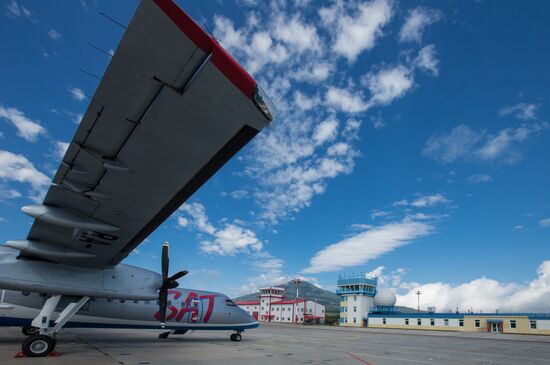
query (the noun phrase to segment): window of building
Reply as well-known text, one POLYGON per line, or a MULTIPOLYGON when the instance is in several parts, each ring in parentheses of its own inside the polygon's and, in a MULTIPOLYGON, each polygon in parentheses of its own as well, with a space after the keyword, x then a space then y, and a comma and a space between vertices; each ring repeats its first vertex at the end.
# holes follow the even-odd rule
POLYGON ((347 317, 345 317, 344 320, 345 323, 349 322, 347 321, 347 317))
POLYGON ((430 325, 433 326, 435 325, 435 320, 434 319, 430 319, 430 325))
POLYGON ((464 326, 464 320, 463 319, 459 319, 459 326, 462 327, 464 326))
POLYGON ((356 317, 353 318, 353 323, 358 323, 356 321, 356 317))
POLYGON ((516 325, 516 320, 510 320, 510 327, 512 328, 516 328, 517 324, 516 325))
POLYGON ((537 329, 537 321, 533 320, 531 321, 530 322, 530 328, 533 329, 537 329))
POLYGON ((357 312, 357 308, 355 305, 353 308, 354 313, 355 312, 357 312))
POLYGON ((409 325, 409 319, 407 318, 405 318, 405 325, 409 325))
POLYGON ((417 325, 421 326, 419 325, 423 324, 421 323, 421 319, 419 317, 417 320, 417 325))
POLYGON ((449 319, 444 319, 444 324, 445 326, 449 326, 449 319))
POLYGON ((355 295, 354 294, 354 299, 352 300, 356 301, 357 300, 357 296, 355 295))
POLYGON ((287 320, 290 321, 290 317, 288 317, 287 320))
POLYGON ((279 317, 276 317, 276 320, 279 320, 279 317))
POLYGON ((383 321, 382 321, 384 325, 385 325, 387 321, 386 322, 386 318, 383 318, 383 321))
POLYGON ((475 327, 478 327, 479 329, 480 325, 480 320, 475 320, 475 327))

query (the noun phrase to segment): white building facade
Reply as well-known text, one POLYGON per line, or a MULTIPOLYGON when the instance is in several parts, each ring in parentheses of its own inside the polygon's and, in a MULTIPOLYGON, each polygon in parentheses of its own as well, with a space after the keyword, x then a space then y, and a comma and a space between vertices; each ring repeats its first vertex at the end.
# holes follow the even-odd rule
POLYGON ((237 305, 259 321, 264 322, 301 323, 324 323, 325 319, 325 306, 314 301, 301 298, 289 300, 284 298, 284 288, 270 286, 260 288, 260 301, 236 301, 237 305))
POLYGON ((377 278, 369 279, 363 274, 347 276, 341 275, 337 283, 338 288, 336 293, 340 298, 340 315, 339 326, 360 327, 365 326, 370 308, 374 307, 374 298, 377 288, 377 278))

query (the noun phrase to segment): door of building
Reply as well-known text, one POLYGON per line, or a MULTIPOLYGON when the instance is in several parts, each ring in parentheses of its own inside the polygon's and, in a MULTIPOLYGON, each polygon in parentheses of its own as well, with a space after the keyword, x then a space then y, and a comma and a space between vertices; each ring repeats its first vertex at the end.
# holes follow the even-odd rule
POLYGON ((502 324, 500 323, 493 323, 495 322, 491 323, 491 332, 495 333, 499 333, 502 332, 502 324))
POLYGON ((258 320, 258 314, 260 314, 256 311, 252 313, 253 318, 256 320, 258 320))

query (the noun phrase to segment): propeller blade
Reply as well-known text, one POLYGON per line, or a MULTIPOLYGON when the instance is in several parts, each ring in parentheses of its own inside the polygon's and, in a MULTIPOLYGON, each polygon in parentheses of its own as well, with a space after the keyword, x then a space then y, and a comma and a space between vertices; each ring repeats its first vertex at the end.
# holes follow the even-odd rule
POLYGON ((159 293, 159 311, 161 326, 162 327, 164 328, 166 321, 167 301, 167 297, 168 293, 167 289, 161 289, 159 293))
POLYGON ((169 246, 168 242, 164 242, 162 250, 162 260, 161 265, 163 281, 166 281, 168 277, 169 267, 169 246))
POLYGON ((176 281, 182 277, 188 274, 188 271, 184 270, 173 275, 168 279, 171 281, 176 281))

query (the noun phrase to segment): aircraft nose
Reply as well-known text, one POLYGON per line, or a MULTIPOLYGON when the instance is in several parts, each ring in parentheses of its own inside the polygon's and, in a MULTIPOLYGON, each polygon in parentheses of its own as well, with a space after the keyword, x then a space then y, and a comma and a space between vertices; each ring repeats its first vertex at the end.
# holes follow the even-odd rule
POLYGON ((257 323, 257 320, 244 310, 240 308, 237 308, 238 310, 236 314, 235 319, 241 323, 245 324, 252 323, 257 323))

